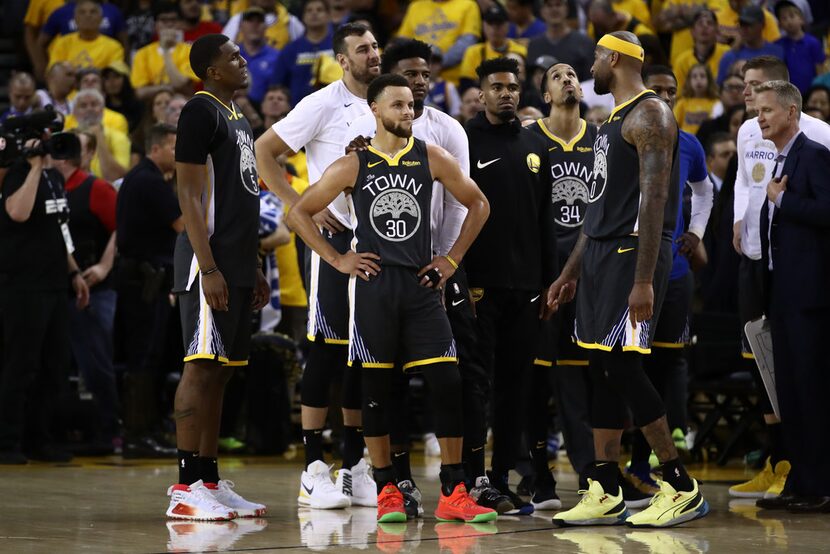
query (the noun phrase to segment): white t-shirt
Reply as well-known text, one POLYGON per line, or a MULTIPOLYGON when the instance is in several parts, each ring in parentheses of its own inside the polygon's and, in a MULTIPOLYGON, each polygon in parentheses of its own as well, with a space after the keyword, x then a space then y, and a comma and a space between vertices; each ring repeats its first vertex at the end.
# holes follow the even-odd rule
MULTIPOLYGON (((738 164, 734 197, 734 222, 743 221, 742 226, 741 248, 744 255, 753 260, 759 260, 762 256, 760 234, 760 211, 767 198, 767 186, 772 177, 772 173, 778 153, 773 141, 763 139, 757 117, 744 122, 738 132, 737 145, 738 164)), ((808 138, 830 149, 830 125, 803 112, 800 117, 799 128, 808 138)))
MULTIPOLYGON (((230 18, 221 32, 233 41, 237 40, 243 13, 238 13, 230 18)), ((305 28, 301 21, 295 16, 289 14, 288 31, 290 40, 293 41, 304 35, 305 28)), ((265 18, 266 27, 269 27, 277 21, 277 15, 274 13, 266 13, 265 18)))
MULTIPOLYGON (((349 129, 350 124, 360 116, 371 112, 365 99, 358 97, 348 90, 341 79, 302 99, 286 117, 273 125, 272 129, 295 153, 305 147, 307 161, 309 182, 312 186, 318 181, 330 164, 345 155, 344 145, 355 136, 349 129)), ((341 193, 328 207, 342 225, 352 229, 346 197, 341 193)))
MULTIPOLYGON (((466 133, 458 121, 439 110, 426 106, 422 115, 413 121, 413 135, 424 142, 442 147, 450 153, 457 160, 464 175, 469 177, 469 145, 466 133)), ((431 204, 431 230, 434 250, 437 255, 447 255, 457 239, 468 210, 450 194, 439 181, 435 181, 431 204)), ((373 137, 376 133, 376 117, 370 113, 358 118, 351 123, 344 147, 356 136, 373 137)))

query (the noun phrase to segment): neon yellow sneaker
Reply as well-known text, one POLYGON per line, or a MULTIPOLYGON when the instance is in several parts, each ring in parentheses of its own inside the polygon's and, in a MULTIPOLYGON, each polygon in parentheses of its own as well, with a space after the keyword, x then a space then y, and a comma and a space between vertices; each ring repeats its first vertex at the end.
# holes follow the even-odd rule
POLYGON ((789 473, 791 469, 791 466, 789 462, 785 460, 781 460, 775 465, 774 472, 775 478, 772 484, 764 494, 764 498, 773 498, 779 496, 783 491, 789 473))
POLYGON ((770 458, 767 458, 763 470, 750 480, 746 482, 730 487, 729 492, 730 496, 741 498, 764 498, 765 494, 775 481, 776 477, 771 464, 770 458))
POLYGON ((552 519, 553 524, 561 527, 568 526, 611 525, 622 525, 629 516, 623 497, 622 488, 618 486, 617 495, 607 494, 600 483, 588 478, 589 489, 577 491, 582 497, 579 503, 572 509, 557 513, 552 519))
POLYGON ((709 511, 709 505, 700 493, 697 481, 692 479, 693 487, 692 491, 677 491, 668 483, 662 480, 660 492, 653 499, 649 507, 627 518, 625 522, 629 527, 669 527, 704 517, 709 511))

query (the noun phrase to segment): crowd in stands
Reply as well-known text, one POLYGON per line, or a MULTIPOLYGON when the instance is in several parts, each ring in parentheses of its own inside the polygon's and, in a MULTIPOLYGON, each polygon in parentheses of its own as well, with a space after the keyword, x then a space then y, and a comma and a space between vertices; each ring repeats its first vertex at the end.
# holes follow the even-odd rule
MULTIPOLYGON (((596 95, 590 71, 596 39, 609 32, 628 29, 637 35, 645 49, 646 63, 671 66, 678 82, 675 116, 681 129, 697 135, 705 150, 711 178, 720 192, 745 112, 742 66, 749 59, 766 54, 782 58, 804 99, 804 112, 830 122, 830 34, 830 5, 824 0, 414 0, 405 3, 387 0, 120 0, 29 0, 22 33, 29 59, 8 82, 8 106, 0 121, 50 105, 65 117, 65 128, 82 136, 85 153, 79 167, 61 168, 69 190, 76 170, 95 177, 94 187, 111 186, 111 193, 99 193, 102 223, 110 234, 115 228, 115 192, 129 173, 163 145, 165 136, 159 125, 176 126, 183 105, 202 86, 189 64, 190 43, 208 33, 224 33, 238 44, 250 70, 250 86, 235 99, 257 135, 285 116, 306 95, 342 77, 332 50, 333 30, 342 23, 358 21, 370 25, 383 48, 398 37, 416 38, 432 45, 431 87, 427 103, 465 123, 482 109, 475 69, 483 60, 506 56, 519 61, 525 86, 519 103, 523 120, 548 115, 539 87, 545 70, 557 61, 573 66, 584 90, 583 116, 591 123, 602 124, 614 106, 612 95, 596 95)), ((304 339, 305 297, 299 251, 303 247, 273 213, 282 207, 273 195, 263 201, 263 249, 275 254, 272 283, 279 283, 272 304, 275 316, 263 319, 261 329, 280 329, 301 343, 304 339)), ((303 152, 281 161, 293 187, 300 192, 309 185, 303 152)), ((104 286, 117 262, 96 259, 80 268, 91 287, 104 286)), ((106 444, 121 435, 113 418, 100 438, 106 444)), ((142 393, 124 392, 121 403, 138 394, 157 394, 152 387, 142 393)), ((112 336, 119 317, 115 314, 104 331, 112 336)), ((142 435, 157 431, 142 423, 137 432, 142 435)), ((174 172, 167 166, 164 176, 174 187, 174 172)), ((108 402, 104 407, 113 416, 119 402, 108 402)), ((160 452, 151 443, 147 455, 160 452)), ((178 369, 160 366, 161 374, 178 369)), ((703 290, 705 300, 717 294, 703 290)))

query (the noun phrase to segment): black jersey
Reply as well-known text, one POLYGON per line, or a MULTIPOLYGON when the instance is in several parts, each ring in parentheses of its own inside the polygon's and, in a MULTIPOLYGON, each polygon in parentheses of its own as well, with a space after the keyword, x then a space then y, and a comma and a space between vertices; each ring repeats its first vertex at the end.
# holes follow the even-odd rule
POLYGON ((418 269, 428 264, 432 257, 432 245, 430 223, 430 208, 433 191, 433 180, 429 166, 426 142, 411 137, 405 147, 392 158, 373 148, 357 153, 360 163, 360 170, 351 194, 348 198, 355 237, 355 251, 360 252, 373 252, 379 255, 381 265, 409 267, 418 269))
MULTIPOLYGON (((182 111, 178 125, 176 151, 176 162, 207 165, 207 185, 202 197, 202 204, 212 252, 217 265, 229 285, 240 287, 254 286, 256 274, 259 220, 259 190, 252 131, 248 122, 235 105, 228 106, 207 91, 200 91, 189 100, 182 111)), ((186 290, 195 275, 195 257, 187 236, 184 232, 178 239, 176 249, 176 291, 186 290)))
MULTIPOLYGON (((637 234, 640 200, 640 183, 639 156, 634 145, 626 141, 622 134, 622 127, 626 117, 642 100, 660 97, 648 90, 613 109, 607 121, 600 126, 594 144, 594 168, 592 181, 589 190, 589 204, 583 229, 587 236, 594 239, 612 239, 637 234)), ((675 139, 667 201, 665 207, 663 225, 663 238, 672 239, 678 210, 679 186, 679 167, 678 140, 675 139)))
POLYGON ((554 220, 557 239, 557 249, 561 261, 569 256, 576 242, 583 224, 589 197, 589 185, 592 179, 594 157, 593 146, 597 133, 596 127, 580 119, 580 130, 570 142, 565 142, 551 133, 547 128, 544 121, 540 119, 530 126, 531 130, 543 136, 547 141, 552 178, 551 201, 553 209, 551 214, 554 220))

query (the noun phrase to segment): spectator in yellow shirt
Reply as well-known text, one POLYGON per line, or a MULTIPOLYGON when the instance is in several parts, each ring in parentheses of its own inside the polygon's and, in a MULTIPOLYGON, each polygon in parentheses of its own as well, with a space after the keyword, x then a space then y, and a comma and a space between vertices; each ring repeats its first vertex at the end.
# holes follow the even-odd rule
POLYGON ((95 0, 78 0, 75 7, 75 20, 78 31, 56 38, 49 47, 49 66, 59 62, 69 62, 77 68, 95 67, 99 69, 103 69, 115 61, 124 61, 124 50, 122 45, 116 40, 100 33, 100 27, 103 15, 101 5, 95 0))
MULTIPOLYGON (((666 0, 659 9, 654 10, 654 28, 658 33, 672 33, 669 59, 671 64, 674 68, 680 56, 693 48, 693 41, 691 28, 700 12, 709 9, 717 16, 724 10, 728 8, 728 0, 666 0)), ((682 74, 675 71, 679 79, 682 74)))
POLYGON ((183 41, 183 34, 180 28, 181 19, 178 5, 173 2, 162 2, 154 8, 156 29, 159 39, 138 50, 133 61, 130 79, 138 99, 145 100, 151 97, 161 88, 171 88, 185 94, 192 94, 193 84, 199 80, 190 67, 189 57, 191 45, 183 41))
POLYGON ((123 177, 126 173, 130 163, 130 142, 126 134, 103 126, 103 117, 105 101, 103 95, 98 89, 88 88, 79 91, 75 98, 73 106, 73 114, 77 120, 79 129, 94 134, 97 141, 96 152, 91 164, 91 169, 93 173, 107 181, 113 182, 123 177))
POLYGON ((686 77, 684 87, 682 91, 682 96, 675 104, 674 113, 679 126, 685 131, 691 134, 696 134, 702 123, 709 119, 714 106, 718 101, 718 88, 715 80, 707 65, 698 63, 691 68, 686 77))
POLYGON ((615 11, 625 12, 631 15, 653 31, 654 29, 652 22, 651 13, 647 4, 644 0, 612 0, 612 5, 615 11))
MULTIPOLYGON (((719 41, 726 43, 733 44, 737 41, 740 42, 740 28, 739 17, 742 10, 746 7, 755 4, 750 0, 728 0, 728 4, 724 7, 723 11, 718 14, 719 30, 719 41)), ((764 21, 762 36, 764 42, 773 43, 781 37, 781 35, 776 18, 767 10, 763 9, 764 21)))
POLYGON ((629 31, 640 37, 646 35, 655 35, 650 27, 635 16, 627 12, 619 10, 608 0, 593 0, 588 10, 589 23, 587 33, 595 41, 607 34, 616 31, 629 31))
POLYGON ((420 0, 410 3, 398 32, 400 36, 417 39, 429 44, 438 50, 442 56, 443 65, 442 78, 458 85, 459 80, 460 66, 465 50, 477 42, 481 34, 481 18, 478 6, 473 0, 420 0))
POLYGON ((729 46, 717 42, 718 24, 716 14, 707 7, 695 13, 691 30, 691 35, 693 39, 693 47, 683 52, 679 56, 672 64, 678 80, 678 88, 682 91, 685 84, 686 75, 695 64, 702 63, 706 64, 717 81, 720 61, 724 54, 729 51, 729 46))
MULTIPOLYGON (((94 89, 103 94, 103 82, 101 72, 95 68, 87 68, 78 72, 76 77, 78 90, 89 89, 94 89)), ((127 118, 120 113, 105 107, 103 111, 102 121, 102 125, 106 128, 115 130, 127 135, 129 131, 127 118)), ((80 126, 74 113, 70 113, 66 118, 64 126, 65 130, 68 130, 80 126)), ((76 95, 72 96, 73 103, 76 95)))
POLYGON ((494 3, 482 15, 485 42, 468 47, 461 62, 460 72, 461 90, 465 89, 469 86, 475 85, 478 81, 476 69, 483 61, 504 56, 509 53, 520 54, 524 59, 527 55, 527 48, 516 41, 507 38, 509 27, 509 19, 506 11, 499 3, 494 3))
POLYGON ((38 39, 41 29, 53 11, 64 5, 64 0, 29 0, 28 7, 24 19, 24 39, 26 49, 33 66, 33 72, 38 82, 43 80, 48 59, 48 54, 46 54, 38 44, 38 39))

